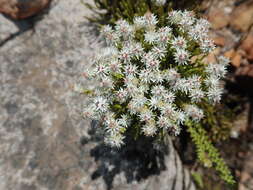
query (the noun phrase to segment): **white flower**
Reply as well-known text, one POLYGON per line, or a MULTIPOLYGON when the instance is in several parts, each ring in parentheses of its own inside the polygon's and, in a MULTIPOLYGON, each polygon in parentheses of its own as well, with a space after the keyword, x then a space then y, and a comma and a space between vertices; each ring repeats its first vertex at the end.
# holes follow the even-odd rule
POLYGON ((119 102, 120 101, 121 103, 125 102, 128 97, 128 93, 126 89, 120 88, 118 92, 117 91, 116 96, 119 102))
POLYGON ((188 116, 195 121, 200 121, 204 116, 203 110, 202 110, 197 107, 193 105, 186 105, 184 108, 184 110, 187 116, 188 116))
POLYGON ((142 57, 144 53, 144 49, 142 47, 140 43, 132 43, 131 45, 130 43, 129 49, 130 47, 130 51, 132 55, 138 58, 142 57))
POLYGON ((92 106, 90 106, 86 108, 83 113, 83 117, 86 118, 93 118, 95 116, 95 112, 92 106))
POLYGON ((215 102, 215 103, 220 102, 223 91, 223 89, 218 87, 213 88, 212 86, 211 88, 209 88, 207 92, 207 96, 210 101, 215 102))
POLYGON ((200 88, 201 86, 201 77, 195 74, 190 77, 186 79, 189 81, 190 87, 194 89, 195 88, 200 88))
POLYGON ((157 46, 153 47, 151 51, 154 56, 155 59, 161 59, 165 57, 166 53, 166 48, 164 47, 155 47, 157 46))
POLYGON ((161 100, 159 98, 155 97, 151 97, 151 99, 149 99, 149 105, 151 108, 152 109, 157 109, 159 106, 159 104, 161 100))
POLYGON ((187 64, 187 63, 189 60, 189 53, 185 50, 181 49, 177 49, 175 53, 174 54, 174 58, 175 62, 179 64, 179 65, 183 65, 187 64))
POLYGON ((165 106, 161 108, 161 112, 163 116, 170 117, 172 117, 175 111, 175 108, 171 105, 173 104, 168 103, 164 105, 165 106))
POLYGON ((135 17, 134 20, 134 26, 138 29, 146 27, 146 22, 145 17, 141 16, 137 17, 135 17))
POLYGON ((204 82, 208 87, 215 87, 213 88, 219 87, 220 82, 219 84, 219 78, 218 77, 214 75, 211 75, 205 79, 204 82))
POLYGON ((101 83, 100 82, 101 87, 105 87, 108 88, 113 86, 113 80, 111 78, 107 77, 103 77, 101 83))
POLYGON ((204 53, 208 53, 212 52, 215 48, 215 46, 214 42, 210 39, 202 39, 200 42, 200 48, 204 53))
POLYGON ((182 91, 183 93, 188 94, 191 89, 192 91, 192 85, 189 80, 185 79, 186 78, 182 78, 178 80, 177 80, 173 87, 173 90, 176 91, 182 91))
POLYGON ((122 127, 127 128, 129 124, 129 119, 127 115, 122 115, 121 118, 118 119, 118 121, 119 125, 124 126, 122 127))
POLYGON ((183 29, 185 30, 189 30, 190 27, 194 24, 196 20, 194 16, 194 13, 191 11, 186 11, 182 12, 182 19, 180 20, 180 24, 183 29))
POLYGON ((206 68, 206 72, 217 77, 221 77, 221 78, 225 76, 227 72, 226 65, 222 64, 218 64, 214 63, 212 64, 208 64, 208 66, 206 68))
POLYGON ((162 6, 165 5, 166 1, 167 0, 153 0, 154 4, 158 6, 162 6))
POLYGON ((113 60, 109 63, 110 71, 117 73, 121 73, 122 63, 121 62, 116 60, 113 60))
POLYGON ((142 108, 147 101, 147 98, 145 96, 141 95, 136 95, 138 96, 133 97, 132 101, 131 101, 134 107, 138 109, 138 110, 142 108))
POLYGON ((219 64, 222 64, 226 66, 227 65, 230 63, 230 60, 227 58, 223 56, 219 56, 218 59, 219 64))
POLYGON ((100 64, 98 65, 97 65, 94 71, 94 72, 96 75, 100 75, 100 77, 106 77, 104 76, 108 75, 109 71, 110 71, 108 66, 107 66, 104 64, 100 64))
POLYGON ((145 136, 154 136, 156 133, 157 129, 155 123, 156 122, 149 122, 145 124, 141 129, 145 136))
POLYGON ((120 20, 116 22, 116 24, 115 28, 118 33, 118 35, 120 35, 127 39, 128 38, 133 36, 133 29, 132 25, 131 25, 127 22, 124 20, 120 20))
POLYGON ((165 78, 164 79, 164 75, 159 71, 158 70, 150 72, 150 77, 152 82, 160 84, 158 83, 162 83, 165 78))
POLYGON ((125 66, 124 72, 126 75, 130 75, 135 76, 137 74, 138 68, 136 65, 128 64, 125 66))
POLYGON ((173 125, 172 121, 166 117, 162 116, 161 115, 158 119, 157 124, 159 127, 167 129, 172 127, 173 125))
POLYGON ((164 92, 166 93, 161 93, 161 95, 167 104, 168 103, 173 103, 175 99, 176 98, 174 93, 170 92, 164 92))
POLYGON ((152 71, 156 70, 157 72, 159 70, 159 66, 160 62, 158 60, 154 59, 151 59, 147 60, 145 64, 147 69, 152 71))
POLYGON ((165 86, 159 85, 155 86, 154 85, 151 91, 152 95, 156 96, 157 97, 161 96, 161 94, 166 94, 166 91, 164 87, 165 86))
POLYGON ((129 63, 131 59, 132 55, 128 46, 126 47, 124 47, 120 52, 120 59, 123 60, 124 63, 129 63))
POLYGON ((113 44, 117 43, 119 39, 119 35, 113 31, 112 27, 108 25, 107 25, 103 27, 102 32, 102 33, 105 37, 107 44, 113 44))
POLYGON ((96 98, 95 98, 93 102, 94 102, 96 112, 97 111, 102 112, 106 112, 108 110, 109 106, 108 102, 106 101, 108 100, 102 97, 98 97, 96 98))
POLYGON ((119 133, 119 132, 121 129, 122 128, 119 124, 117 120, 114 120, 116 119, 112 116, 110 117, 106 117, 105 122, 104 120, 105 129, 107 132, 112 133, 119 133))
POLYGON ((193 102, 199 102, 203 99, 205 95, 203 91, 201 89, 197 88, 193 89, 191 89, 189 95, 189 96, 193 102))
POLYGON ((153 30, 156 26, 156 25, 158 22, 157 17, 153 14, 148 14, 144 15, 144 16, 147 26, 146 26, 148 30, 153 30))
POLYGON ((158 45, 165 47, 166 47, 169 41, 172 37, 172 31, 171 33, 172 29, 170 27, 166 26, 167 27, 163 27, 158 30, 158 34, 157 41, 158 45))
POLYGON ((175 83, 176 81, 180 79, 180 75, 177 71, 176 69, 170 69, 166 71, 165 76, 168 81, 171 82, 175 83))
POLYGON ((120 148, 123 144, 124 146, 124 141, 123 141, 125 137, 121 134, 119 133, 115 133, 117 134, 111 134, 107 136, 106 135, 105 142, 105 143, 112 147, 115 147, 120 148))
POLYGON ((179 37, 174 38, 171 42, 173 48, 176 49, 185 49, 187 47, 187 43, 185 39, 183 37, 179 36, 179 37))
POLYGON ((141 82, 145 83, 145 84, 150 82, 151 80, 150 75, 150 71, 146 69, 145 70, 141 70, 139 74, 139 79, 140 77, 141 82))
POLYGON ((146 42, 152 44, 156 43, 158 38, 158 33, 157 33, 154 31, 148 31, 144 34, 145 40, 146 42))
POLYGON ((178 110, 174 112, 173 111, 173 116, 172 116, 174 121, 175 121, 179 124, 183 124, 186 118, 186 114, 182 111, 178 110))
POLYGON ((145 110, 141 111, 140 115, 139 113, 140 121, 145 121, 146 122, 150 121, 153 117, 154 116, 152 112, 153 111, 151 111, 147 109, 143 109, 145 110))
POLYGON ((169 12, 168 15, 169 22, 172 24, 176 24, 180 23, 180 22, 182 18, 182 11, 174 11, 176 10, 169 12))

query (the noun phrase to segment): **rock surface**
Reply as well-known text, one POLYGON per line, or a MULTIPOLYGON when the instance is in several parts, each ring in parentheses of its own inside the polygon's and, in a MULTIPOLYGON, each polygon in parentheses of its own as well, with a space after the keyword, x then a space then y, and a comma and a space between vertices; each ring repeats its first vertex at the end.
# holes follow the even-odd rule
POLYGON ((253 0, 249 0, 242 4, 240 6, 236 7, 231 16, 230 21, 230 25, 235 29, 244 32, 246 32, 253 23, 253 0))
POLYGON ((51 0, 0 0, 0 13, 3 13, 13 18, 14 19, 23 19, 32 16, 36 14, 42 10, 50 4, 51 0))
POLYGON ((246 53, 246 56, 248 60, 253 61, 253 31, 252 29, 251 33, 249 33, 245 40, 242 42, 241 47, 246 53))
MULTIPOLYGON (((0 15, 0 41, 16 33, 14 37, 2 44, 0 48, 0 158, 0 190, 99 190, 110 189, 121 190, 126 189, 135 190, 174 190, 195 190, 194 186, 190 179, 189 173, 183 167, 170 141, 168 146, 163 149, 156 149, 151 146, 142 142, 134 145, 131 141, 128 148, 118 151, 109 149, 103 146, 100 135, 94 132, 95 125, 91 127, 90 121, 86 121, 81 118, 81 112, 85 98, 73 93, 70 87, 80 78, 80 71, 89 66, 88 57, 100 48, 96 38, 91 38, 95 31, 90 31, 91 26, 84 22, 84 15, 90 13, 80 4, 80 0, 61 0, 53 3, 52 8, 48 14, 36 24, 35 31, 23 30, 30 26, 29 21, 14 23, 0 15), (26 32, 19 33, 21 29, 26 32)), ((86 85, 90 85, 87 81, 86 85)))

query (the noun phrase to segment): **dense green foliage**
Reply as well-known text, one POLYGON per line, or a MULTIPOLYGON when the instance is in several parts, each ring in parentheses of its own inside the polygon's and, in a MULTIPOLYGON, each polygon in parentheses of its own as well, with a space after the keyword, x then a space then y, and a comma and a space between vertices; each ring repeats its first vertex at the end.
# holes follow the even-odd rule
POLYGON ((197 9, 199 4, 203 0, 171 0, 166 3, 163 7, 159 7, 154 5, 151 0, 94 0, 94 5, 83 2, 88 8, 94 12, 94 16, 88 18, 90 21, 101 24, 113 24, 120 19, 124 19, 131 23, 135 16, 140 16, 144 15, 148 11, 154 13, 159 16, 160 22, 162 23, 165 17, 167 12, 174 9, 188 9, 193 10, 197 9))

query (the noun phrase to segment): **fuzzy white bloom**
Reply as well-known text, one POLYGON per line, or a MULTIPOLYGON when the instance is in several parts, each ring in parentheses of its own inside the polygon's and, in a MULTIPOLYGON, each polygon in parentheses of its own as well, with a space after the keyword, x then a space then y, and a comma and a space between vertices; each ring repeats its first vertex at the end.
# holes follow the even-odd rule
POLYGON ((117 100, 121 102, 122 103, 126 101, 128 97, 128 91, 126 89, 120 88, 118 92, 117 91, 116 96, 117 100))
POLYGON ((168 129, 172 127, 173 127, 174 124, 173 123, 168 117, 161 116, 158 118, 157 125, 162 128, 168 129))
POLYGON ((130 44, 129 48, 132 55, 136 57, 137 58, 138 58, 142 57, 144 53, 144 49, 140 43, 133 43, 131 44, 130 44))
POLYGON ((144 17, 140 16, 139 17, 135 17, 134 20, 134 25, 136 28, 137 29, 144 28, 146 25, 146 21, 144 17))
POLYGON ((157 16, 153 14, 146 14, 144 17, 147 25, 147 29, 149 30, 153 30, 156 26, 156 25, 158 22, 157 16))
POLYGON ((162 95, 160 94, 165 94, 166 92, 165 88, 163 87, 165 86, 159 85, 152 87, 151 93, 153 93, 151 94, 157 97, 162 95))
POLYGON ((152 112, 152 111, 145 109, 144 110, 143 109, 139 115, 140 119, 140 121, 148 122, 152 120, 154 116, 152 112))
POLYGON ((123 141, 125 137, 121 134, 119 133, 115 134, 111 134, 105 137, 105 143, 112 147, 120 148, 123 144, 124 146, 124 141, 123 141))
POLYGON ((158 71, 159 69, 160 62, 158 60, 154 59, 150 59, 146 61, 146 65, 145 63, 147 69, 151 71, 158 71))
POLYGON ((144 36, 145 37, 145 41, 148 43, 152 44, 156 43, 159 36, 157 35, 159 34, 154 31, 147 31, 144 36))
POLYGON ((152 121, 147 123, 141 128, 141 129, 145 136, 154 136, 156 134, 157 130, 157 128, 154 121, 152 121))
POLYGON ((197 106, 191 105, 186 105, 184 108, 184 110, 187 116, 194 120, 195 121, 200 121, 204 116, 203 110, 199 109, 197 106))
POLYGON ((205 93, 199 88, 194 89, 190 90, 189 97, 191 98, 192 102, 201 102, 204 97, 205 97, 205 93))
POLYGON ((220 102, 223 91, 223 89, 219 87, 212 87, 208 89, 207 94, 208 99, 212 102, 216 102, 214 103, 220 102))
POLYGON ((149 104, 151 109, 157 109, 161 103, 161 99, 157 97, 151 97, 150 101, 149 99, 149 104))
POLYGON ((171 11, 170 13, 169 11, 168 18, 170 23, 173 24, 179 24, 181 22, 182 18, 183 14, 182 16, 182 11, 171 11))
POLYGON ((158 30, 158 33, 157 42, 160 46, 161 47, 166 47, 168 44, 169 40, 173 39, 172 38, 172 29, 170 27, 166 26, 167 27, 163 27, 158 30))
POLYGON ((205 79, 204 82, 206 85, 206 86, 215 88, 219 87, 220 81, 219 83, 219 78, 215 75, 211 75, 205 79))
POLYGON ((173 107, 173 105, 169 103, 168 103, 164 105, 165 106, 161 108, 161 112, 163 116, 170 118, 172 117, 175 112, 175 107, 173 107))
POLYGON ((165 102, 169 103, 173 103, 176 97, 174 93, 172 92, 165 92, 167 93, 163 93, 161 94, 162 98, 166 101, 165 102))
POLYGON ((156 47, 156 46, 152 48, 151 53, 153 54, 154 58, 159 59, 161 59, 165 57, 166 53, 166 48, 164 47, 156 47))
POLYGON ((173 48, 178 49, 185 49, 187 46, 187 42, 183 37, 179 36, 179 37, 174 38, 171 42, 173 48))
POLYGON ((177 49, 175 53, 174 54, 174 58, 175 62, 179 64, 179 65, 183 65, 187 64, 187 63, 189 60, 189 53, 185 50, 181 49, 177 49))
POLYGON ((119 37, 120 38, 118 34, 113 31, 112 27, 107 25, 108 26, 104 26, 102 30, 103 31, 101 31, 104 36, 106 40, 107 44, 115 44, 119 41, 119 37))
POLYGON ((136 65, 128 64, 125 66, 125 71, 124 72, 126 75, 130 75, 135 76, 137 74, 138 68, 136 65))
POLYGON ((178 110, 174 112, 173 113, 173 120, 175 120, 179 125, 184 123, 185 119, 186 121, 186 116, 185 112, 181 111, 182 110, 178 110))
POLYGON ((118 119, 119 126, 120 125, 124 127, 127 128, 130 122, 130 121, 127 115, 122 115, 120 119, 118 119))
POLYGON ((190 81, 185 78, 180 78, 182 79, 177 80, 173 87, 173 90, 176 91, 180 91, 186 94, 190 93, 189 92, 192 88, 190 81))
POLYGON ((162 6, 165 5, 166 1, 167 0, 153 0, 154 4, 158 6, 162 6))
POLYGON ((173 82, 173 84, 178 80, 181 78, 180 73, 178 73, 176 69, 171 69, 167 70, 165 75, 167 76, 165 76, 166 78, 169 82, 173 82))
POLYGON ((106 98, 102 97, 98 97, 94 99, 95 110, 99 112, 106 112, 108 110, 109 106, 109 105, 106 98))
POLYGON ((123 38, 127 39, 132 37, 133 35, 133 30, 134 30, 132 25, 131 25, 127 22, 124 20, 120 20, 116 22, 116 27, 115 25, 116 33, 117 31, 119 36, 120 34, 123 38))
POLYGON ((150 74, 152 72, 146 69, 145 70, 141 70, 139 74, 140 79, 141 81, 142 82, 146 84, 150 82, 151 81, 150 74))
MULTIPOLYGON (((178 135, 181 130, 181 126, 185 124, 188 119, 198 123, 204 116, 204 110, 199 109, 196 104, 200 105, 208 100, 212 103, 220 102, 222 92, 222 88, 218 81, 227 73, 226 67, 229 62, 225 57, 218 57, 216 63, 208 64, 204 64, 197 62, 191 63, 190 59, 193 55, 193 51, 189 46, 193 43, 197 50, 204 55, 213 50, 215 46, 208 36, 210 24, 204 19, 197 19, 192 12, 186 11, 173 11, 169 13, 167 20, 168 25, 163 27, 157 27, 158 20, 156 15, 149 13, 139 17, 135 17, 132 25, 124 20, 119 20, 114 27, 108 26, 103 27, 102 32, 108 45, 100 50, 92 61, 93 67, 84 72, 82 77, 87 80, 93 80, 97 88, 92 89, 92 96, 94 97, 83 113, 83 116, 101 121, 105 135, 105 142, 111 146, 118 147, 123 145, 126 131, 133 126, 138 127, 139 135, 150 136, 157 136, 161 131, 167 131, 171 134, 178 135)), ((79 85, 75 85, 75 90, 81 93, 85 93, 85 88, 79 85)), ((163 0, 156 0, 157 6, 161 6, 167 1, 163 0)))
POLYGON ((164 74, 157 70, 154 71, 150 73, 151 82, 158 84, 161 84, 165 79, 164 74))
POLYGON ((209 64, 206 68, 206 72, 210 74, 210 75, 214 75, 214 76, 223 78, 226 75, 227 71, 226 66, 225 64, 221 64, 213 63, 214 64, 209 64))

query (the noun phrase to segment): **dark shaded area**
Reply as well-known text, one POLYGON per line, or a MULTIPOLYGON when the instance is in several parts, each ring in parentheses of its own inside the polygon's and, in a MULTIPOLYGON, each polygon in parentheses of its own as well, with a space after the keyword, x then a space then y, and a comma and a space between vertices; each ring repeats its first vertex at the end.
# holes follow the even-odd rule
POLYGON ((85 137, 81 138, 81 143, 84 147, 88 141, 94 141, 99 143, 97 146, 90 150, 90 154, 95 160, 98 164, 98 168, 94 171, 91 177, 94 180, 100 177, 102 177, 107 185, 107 189, 109 190, 113 188, 113 181, 116 175, 117 175, 123 172, 128 183, 135 181, 140 181, 149 177, 153 175, 159 175, 161 171, 166 170, 165 160, 165 156, 169 154, 168 146, 164 144, 159 144, 158 146, 154 146, 154 138, 141 137, 136 140, 129 135, 126 138, 124 143, 128 146, 124 146, 119 149, 112 148, 108 146, 103 143, 103 138, 101 134, 98 130, 98 124, 94 121, 88 135, 92 137, 89 139, 85 137))

